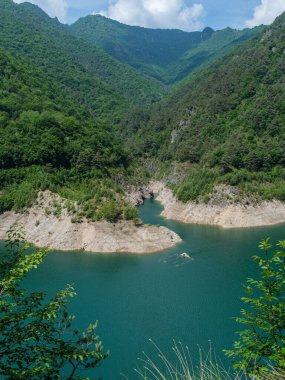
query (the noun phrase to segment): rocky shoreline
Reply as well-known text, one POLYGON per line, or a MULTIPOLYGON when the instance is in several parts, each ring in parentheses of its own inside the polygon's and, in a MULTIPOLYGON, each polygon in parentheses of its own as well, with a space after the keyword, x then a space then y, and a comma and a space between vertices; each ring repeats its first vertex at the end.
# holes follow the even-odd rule
POLYGON ((151 182, 148 188, 149 194, 153 194, 158 201, 163 205, 164 209, 161 215, 168 219, 179 221, 191 224, 198 224, 215 225, 224 228, 240 228, 266 226, 271 225, 285 223, 285 204, 278 201, 262 202, 255 204, 253 200, 249 198, 242 200, 238 200, 234 193, 234 189, 223 185, 217 186, 212 199, 209 203, 196 203, 192 202, 184 203, 178 201, 171 190, 167 188, 163 182, 151 182))
POLYGON ((118 253, 147 254, 161 251, 174 246, 181 241, 180 237, 175 233, 164 227, 145 225, 136 226, 133 222, 123 221, 117 223, 101 222, 91 222, 73 223, 72 219, 67 210, 63 208, 60 215, 55 215, 51 212, 47 213, 46 206, 56 195, 47 192, 41 195, 42 203, 34 206, 22 214, 7 212, 0 215, 0 239, 4 241, 7 237, 7 231, 15 224, 20 224, 24 226, 27 241, 39 247, 45 247, 54 250, 70 251, 79 250, 83 250, 96 253, 118 253))
MULTIPOLYGON (((37 204, 22 214, 7 212, 0 215, 0 240, 6 240, 8 230, 15 224, 23 224, 26 234, 26 240, 39 247, 44 247, 54 250, 70 251, 81 250, 98 253, 120 253, 145 254, 158 252, 172 247, 182 241, 177 234, 165 227, 146 225, 136 225, 132 222, 122 221, 115 223, 103 222, 88 222, 74 223, 67 210, 63 207, 60 215, 55 215, 51 212, 47 213, 46 206, 54 197, 58 200, 58 196, 47 192, 41 194, 41 204, 37 204)), ((234 190, 222 185, 217 188, 213 197, 209 203, 183 203, 178 201, 171 190, 162 182, 151 182, 148 186, 128 189, 127 197, 130 202, 137 206, 143 204, 145 200, 153 196, 163 205, 164 209, 161 215, 165 218, 191 224, 198 224, 215 225, 224 228, 240 228, 264 226, 285 223, 285 204, 278 201, 264 202, 254 204, 253 200, 247 199, 243 202, 237 201, 234 190)))

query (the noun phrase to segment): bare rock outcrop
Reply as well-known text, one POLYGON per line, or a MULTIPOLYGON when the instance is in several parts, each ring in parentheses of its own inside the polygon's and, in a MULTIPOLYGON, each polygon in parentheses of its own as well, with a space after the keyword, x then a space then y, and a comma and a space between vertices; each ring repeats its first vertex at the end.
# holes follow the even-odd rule
POLYGON ((166 187, 164 183, 160 182, 152 182, 150 188, 156 198, 164 207, 162 214, 165 218, 193 224, 203 224, 216 225, 225 228, 234 228, 253 227, 278 224, 285 222, 285 204, 277 201, 255 203, 253 198, 249 197, 241 199, 238 193, 238 190, 224 185, 220 185, 216 187, 215 192, 208 203, 196 203, 192 202, 184 203, 178 201, 171 190, 166 187))
POLYGON ((34 206, 23 214, 8 212, 0 215, 0 239, 6 239, 8 230, 13 224, 18 223, 23 225, 26 232, 26 239, 37 246, 57 250, 67 251, 78 250, 85 250, 90 252, 103 253, 114 253, 119 252, 140 254, 158 252, 174 246, 181 241, 180 237, 175 233, 164 227, 145 225, 135 226, 133 222, 123 221, 117 223, 101 222, 92 222, 73 223, 72 218, 60 197, 49 192, 40 193, 38 204, 34 206))

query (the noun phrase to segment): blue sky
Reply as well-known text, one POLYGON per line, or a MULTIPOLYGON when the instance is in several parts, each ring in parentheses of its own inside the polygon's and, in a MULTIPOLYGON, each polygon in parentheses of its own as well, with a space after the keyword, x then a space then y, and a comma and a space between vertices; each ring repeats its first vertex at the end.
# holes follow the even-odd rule
MULTIPOLYGON (((203 5, 205 11, 205 15, 203 18, 204 25, 213 27, 215 29, 223 28, 228 26, 236 28, 243 28, 246 20, 250 19, 253 15, 254 9, 261 2, 258 0, 203 0, 199 1, 184 1, 188 5, 197 4, 199 3, 203 5)), ((108 7, 108 1, 104 0, 85 0, 81 3, 77 0, 69 0, 70 7, 68 11, 68 17, 69 21, 73 21, 82 16, 95 12, 106 11, 108 7)))
MULTIPOLYGON (((220 29, 229 26, 233 28, 237 28, 252 27, 256 25, 265 24, 270 24, 280 14, 285 10, 285 0, 198 0, 194 1, 190 0, 29 0, 38 5, 48 13, 52 17, 57 16, 62 22, 71 23, 75 21, 80 17, 95 13, 99 13, 127 24, 156 28, 178 28, 189 31, 201 29, 206 26, 210 26, 215 29, 220 29)), ((25 1, 23 0, 13 0, 18 3, 25 1)))

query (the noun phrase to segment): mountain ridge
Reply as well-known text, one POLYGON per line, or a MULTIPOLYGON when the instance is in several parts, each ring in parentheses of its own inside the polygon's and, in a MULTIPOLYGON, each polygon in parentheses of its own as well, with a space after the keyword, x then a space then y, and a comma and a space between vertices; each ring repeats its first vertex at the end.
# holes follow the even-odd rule
MULTIPOLYGON (((98 47, 70 34, 68 26, 48 17, 41 9, 30 4, 15 5, 11 0, 3 0, 0 5, 0 53, 3 75, 0 94, 1 142, 0 158, 2 186, 0 196, 4 209, 31 201, 23 197, 23 192, 33 197, 43 181, 44 189, 55 189, 65 198, 82 203, 78 218, 97 219, 103 215, 113 221, 123 216, 137 221, 137 211, 129 206, 123 189, 147 182, 151 176, 159 175, 166 179, 180 200, 206 200, 217 185, 223 184, 236 187, 248 194, 254 194, 253 198, 266 200, 277 199, 284 202, 285 133, 284 86, 285 15, 280 16, 271 27, 255 29, 253 37, 228 29, 218 32, 206 28, 204 42, 185 53, 186 66, 206 52, 206 61, 200 60, 190 73, 183 74, 179 83, 167 88, 156 81, 144 76, 133 68, 114 59, 98 47), (5 66, 7 54, 15 64, 15 70, 5 66), (41 85, 37 88, 32 80, 35 71, 34 79, 41 78, 41 85), (19 70, 19 77, 9 73, 19 70), (178 175, 170 174, 173 166, 178 175), (236 48, 234 41, 243 45, 236 48), (225 50, 216 53, 223 45, 225 50), (207 67, 212 58, 215 62, 207 67), (21 82, 21 73, 26 74, 21 82)), ((176 73, 184 67, 178 60, 176 73)), ((194 32, 194 39, 202 35, 194 32)))
POLYGON ((150 102, 160 99, 164 91, 161 85, 137 72, 132 68, 112 58, 101 49, 83 42, 77 39, 66 32, 66 26, 62 25, 58 20, 50 18, 40 8, 29 3, 15 4, 10 0, 6 0, 0 4, 0 46, 9 51, 14 51, 26 58, 30 59, 32 63, 43 69, 52 77, 60 83, 78 98, 77 91, 80 84, 86 88, 81 94, 90 105, 90 109, 94 109, 106 111, 118 102, 117 108, 123 107, 123 103, 127 104, 130 100, 134 102, 150 102))
POLYGON ((171 95, 155 107, 149 113, 145 112, 137 128, 137 114, 131 115, 125 123, 129 126, 131 139, 135 139, 134 146, 138 153, 149 159, 156 156, 161 162, 172 162, 189 163, 190 169, 185 172, 186 179, 176 185, 176 192, 181 200, 188 201, 204 195, 207 197, 217 183, 241 186, 243 190, 266 200, 274 198, 285 201, 284 178, 285 156, 285 65, 285 12, 271 25, 240 47, 208 68, 199 72, 173 91, 171 95))
MULTIPOLYGON (((127 25, 100 15, 90 15, 80 19, 71 25, 69 29, 72 34, 98 46, 102 48, 111 55, 123 62, 129 64, 140 71, 157 79, 166 84, 172 84, 184 78, 193 72, 192 66, 196 69, 199 65, 198 57, 185 59, 185 55, 201 45, 210 41, 212 36, 221 32, 215 31, 211 28, 207 26, 202 32, 187 32, 175 29, 153 29, 127 25), (196 58, 197 63, 193 62, 196 58)), ((206 55, 203 60, 209 64, 218 56, 220 55, 219 50, 223 48, 227 52, 236 45, 240 44, 253 36, 258 32, 259 28, 253 29, 246 29, 243 31, 238 31, 228 28, 222 31, 223 35, 227 34, 227 45, 223 44, 221 37, 218 45, 215 49, 215 56, 211 57, 206 55)))

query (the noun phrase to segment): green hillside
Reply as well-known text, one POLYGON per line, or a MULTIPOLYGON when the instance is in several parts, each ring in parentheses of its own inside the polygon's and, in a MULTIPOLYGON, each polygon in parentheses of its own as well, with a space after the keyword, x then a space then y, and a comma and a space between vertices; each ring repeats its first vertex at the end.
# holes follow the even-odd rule
MULTIPOLYGON (((82 203, 81 214, 97 221, 105 211, 112 217, 122 216, 127 205, 119 183, 137 182, 139 176, 146 176, 139 160, 160 162, 159 166, 164 174, 170 171, 174 163, 181 167, 183 174, 173 188, 182 200, 197 199, 203 194, 206 198, 216 184, 223 183, 238 186, 244 191, 265 199, 285 199, 284 173, 285 159, 285 104, 284 67, 285 15, 280 16, 272 26, 264 28, 253 38, 226 55, 235 45, 239 45, 258 30, 235 31, 230 29, 218 32, 207 29, 203 32, 191 33, 176 31, 163 31, 129 27, 132 34, 145 32, 145 41, 141 46, 137 59, 153 60, 155 50, 157 65, 166 59, 166 35, 169 43, 169 61, 176 59, 173 74, 180 72, 182 78, 190 69, 195 73, 186 78, 162 101, 157 102, 165 93, 164 87, 125 64, 119 62, 91 43, 70 35, 70 28, 49 17, 37 7, 28 3, 17 5, 9 0, 3 0, 0 5, 1 93, 1 134, 0 147, 1 193, 1 210, 20 209, 29 204, 41 188, 52 189, 65 197, 82 203), (186 50, 178 60, 188 37, 193 50, 186 50), (150 40, 149 49, 143 49, 152 32, 156 37, 150 40), (103 212, 98 205, 108 203, 103 212), (216 61, 211 67, 205 68, 212 60, 216 61), (130 167, 135 168, 135 174, 130 175, 130 167), (161 42, 161 51, 157 48, 161 42)), ((125 29, 124 25, 99 17, 89 17, 79 22, 98 20, 104 24, 125 29)), ((131 45, 140 40, 130 38, 131 45)))
POLYGON ((70 35, 66 31, 67 27, 59 23, 57 19, 51 19, 38 7, 28 3, 15 4, 10 0, 2 0, 0 4, 0 47, 6 50, 15 52, 30 60, 35 66, 45 71, 49 76, 60 84, 65 91, 75 98, 78 102, 87 104, 94 115, 103 117, 109 114, 114 121, 121 117, 122 111, 129 102, 140 103, 150 103, 161 98, 164 91, 163 87, 154 81, 138 73, 132 68, 117 61, 101 50, 70 35))
MULTIPOLYGON (((50 190, 58 193, 67 199, 78 202, 79 208, 74 217, 79 218, 86 217, 92 220, 105 219, 115 219, 124 215, 126 209, 131 216, 136 217, 136 213, 131 211, 124 199, 123 192, 115 179, 126 175, 127 157, 123 151, 121 142, 106 127, 94 122, 92 116, 82 107, 78 107, 72 98, 68 96, 52 81, 41 71, 32 66, 27 62, 10 53, 6 53, 0 50, 0 120, 1 124, 0 135, 0 212, 12 209, 21 211, 34 202, 39 190, 50 190)), ((70 203, 71 213, 76 211, 72 208, 70 203)))
POLYGON ((69 28, 72 34, 98 46, 102 48, 112 56, 161 81, 169 84, 174 83, 184 78, 202 65, 208 64, 218 57, 227 53, 234 47, 241 44, 252 37, 257 33, 258 28, 239 31, 228 28, 224 30, 215 32, 210 27, 201 32, 185 32, 178 30, 172 30, 150 29, 125 25, 113 20, 98 15, 96 16, 89 16, 80 19, 69 28))
POLYGON ((285 176, 285 64, 284 56, 285 46, 285 13, 274 23, 252 40, 207 70, 197 74, 149 113, 142 113, 137 124, 138 114, 129 114, 128 121, 130 133, 136 132, 136 153, 143 152, 144 157, 158 157, 163 161, 187 163, 192 166, 188 177, 176 189, 181 199, 185 200, 197 198, 201 194, 210 192, 214 184, 219 182, 242 186, 245 191, 254 192, 266 199, 276 198, 285 200, 284 176, 285 176))
POLYGON ((167 73, 168 80, 172 83, 187 79, 187 77, 201 69, 209 66, 218 59, 225 56, 231 52, 236 48, 252 38, 265 27, 262 26, 251 29, 237 30, 228 28, 214 32, 209 39, 204 40, 196 47, 187 51, 175 62, 169 66, 167 73))

